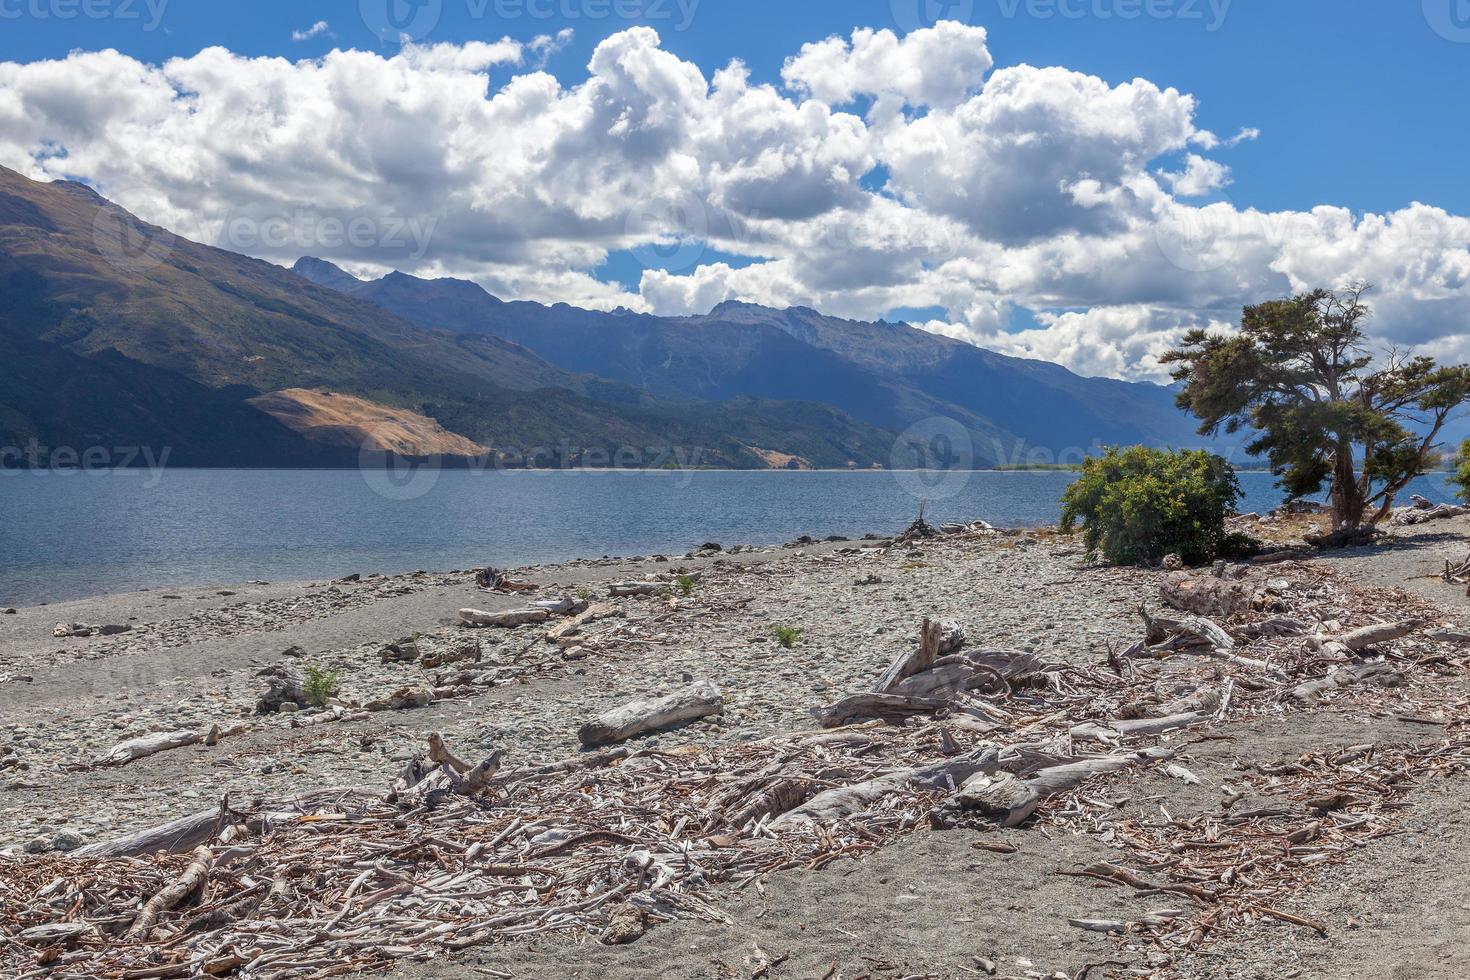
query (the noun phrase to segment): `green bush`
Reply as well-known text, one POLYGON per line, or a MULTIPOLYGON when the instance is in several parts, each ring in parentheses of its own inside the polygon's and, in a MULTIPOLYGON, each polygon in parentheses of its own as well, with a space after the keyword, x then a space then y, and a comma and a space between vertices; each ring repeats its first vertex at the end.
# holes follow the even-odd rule
POLYGON ((783 625, 773 626, 773 634, 781 647, 791 649, 801 638, 803 631, 799 628, 783 625))
POLYGON ((680 574, 677 579, 677 585, 681 595, 688 596, 694 592, 696 585, 696 581, 690 574, 680 574))
POLYGON ((1458 455, 1454 461, 1455 471, 1451 478, 1451 482, 1458 486, 1458 496, 1465 502, 1470 503, 1470 440, 1466 440, 1461 446, 1458 455))
POLYGON ((1168 451, 1139 446, 1108 449, 1105 455, 1086 460, 1080 479, 1063 494, 1062 528, 1070 532, 1080 520, 1087 548, 1118 564, 1149 564, 1175 552, 1189 565, 1212 561, 1228 547, 1233 550, 1241 545, 1225 531, 1225 520, 1242 495, 1234 471, 1224 459, 1204 451, 1168 451))
POLYGON ((304 670, 303 692, 309 705, 319 708, 325 708, 337 689, 339 675, 337 671, 328 671, 316 665, 307 665, 304 670))

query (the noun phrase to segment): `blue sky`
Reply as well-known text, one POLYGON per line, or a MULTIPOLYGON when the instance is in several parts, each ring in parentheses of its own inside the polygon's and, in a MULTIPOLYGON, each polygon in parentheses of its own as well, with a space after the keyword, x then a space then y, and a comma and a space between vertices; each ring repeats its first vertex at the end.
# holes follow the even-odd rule
MULTIPOLYGON (((1138 0, 1034 0, 949 0, 934 9, 986 27, 997 64, 1063 65, 1117 83, 1139 76, 1198 96, 1200 124, 1226 135, 1248 126, 1261 129, 1261 138, 1232 151, 1233 201, 1271 209, 1304 209, 1326 201, 1360 210, 1388 211, 1418 199, 1461 214, 1470 211, 1470 182, 1464 178, 1470 135, 1461 101, 1470 87, 1470 44, 1442 37, 1434 26, 1470 25, 1470 2, 1455 0, 1157 0, 1157 18, 1138 0)), ((804 43, 862 26, 899 27, 890 1, 796 2, 789 0, 697 0, 686 28, 679 0, 639 0, 654 16, 630 20, 602 13, 619 8, 608 0, 445 0, 429 41, 535 37, 571 26, 577 37, 546 66, 567 81, 577 80, 593 47, 606 35, 639 21, 658 28, 665 48, 711 72, 738 56, 749 65, 756 80, 778 82, 781 64, 804 43)), ((335 46, 384 49, 364 22, 358 0, 220 2, 212 0, 144 0, 87 0, 117 17, 57 16, 85 0, 0 0, 0 56, 16 62, 61 57, 73 49, 111 48, 154 62, 221 44, 243 55, 315 56, 335 46), (324 19, 332 32, 298 43, 290 36, 324 19), (161 6, 157 29, 146 29, 161 6)))

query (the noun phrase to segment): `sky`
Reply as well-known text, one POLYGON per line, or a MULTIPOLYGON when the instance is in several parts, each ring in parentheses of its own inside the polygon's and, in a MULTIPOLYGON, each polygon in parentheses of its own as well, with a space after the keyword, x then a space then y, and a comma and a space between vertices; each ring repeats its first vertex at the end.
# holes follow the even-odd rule
POLYGON ((843 317, 900 319, 1010 354, 1054 360, 1087 375, 1163 380, 1158 357, 1187 326, 1230 328, 1244 303, 1361 279, 1374 283, 1375 340, 1449 359, 1470 361, 1470 185, 1463 179, 1470 135, 1459 100, 1470 84, 1470 0, 854 0, 838 3, 713 0, 313 0, 0 0, 0 163, 41 179, 81 179, 139 215, 191 238, 284 263, 317 254, 365 276, 399 270, 474 279, 499 296, 676 315, 704 312, 724 299, 814 307, 843 317))

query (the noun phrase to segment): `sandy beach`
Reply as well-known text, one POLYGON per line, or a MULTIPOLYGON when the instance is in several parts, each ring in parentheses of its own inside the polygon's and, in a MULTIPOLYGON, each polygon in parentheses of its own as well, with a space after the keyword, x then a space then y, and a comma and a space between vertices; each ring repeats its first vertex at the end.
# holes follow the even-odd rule
MULTIPOLYGON (((1043 531, 966 533, 890 546, 889 540, 841 541, 515 568, 509 577, 537 585, 534 597, 609 604, 611 614, 588 624, 574 642, 547 643, 545 622, 509 629, 467 630, 457 610, 505 611, 525 605, 525 595, 483 593, 469 570, 381 577, 365 569, 344 580, 162 590, 26 608, 0 616, 1 843, 18 856, 59 855, 229 800, 281 798, 326 786, 387 786, 435 732, 467 760, 501 750, 511 772, 578 755, 577 727, 605 709, 708 679, 724 693, 724 713, 631 741, 637 753, 739 746, 815 727, 811 709, 862 690, 913 643, 925 617, 962 624, 971 646, 1028 652, 1064 668, 1091 670, 1140 639, 1139 606, 1158 607, 1163 572, 1088 566, 1076 539, 1043 531), (309 665, 337 672, 336 721, 308 709, 257 714, 263 671, 309 665), (114 745, 152 733, 218 727, 227 738, 157 753, 122 767, 96 764, 114 745), (364 710, 404 688, 436 690, 443 696, 415 710, 364 710), (55 638, 59 623, 129 627, 116 635, 55 638), (610 585, 642 580, 659 585, 653 596, 609 598, 610 585), (414 644, 414 658, 383 656, 399 640, 414 644), (776 641, 777 625, 801 631, 789 649, 776 641), (453 662, 478 644, 478 659, 453 662)), ((402 977, 1079 976, 1111 959, 1143 975, 1194 977, 1462 976, 1467 967, 1464 928, 1445 918, 1470 898, 1470 874, 1457 856, 1470 841, 1470 780, 1428 779, 1405 794, 1393 833, 1358 841, 1312 868, 1290 914, 1327 927, 1326 933, 1261 915, 1172 954, 1067 920, 1128 920, 1174 902, 1054 872, 1116 859, 1117 843, 1064 807, 1045 812, 1038 825, 990 833, 1015 851, 976 850, 974 828, 905 833, 859 860, 769 875, 759 890, 718 885, 711 894, 728 922, 681 921, 655 926, 633 945, 599 945, 595 935, 544 935, 398 965, 402 977)), ((1215 813, 1242 777, 1355 745, 1433 745, 1464 734, 1464 716, 1427 721, 1385 708, 1380 691, 1279 714, 1255 710, 1189 742, 1181 760, 1197 783, 1151 767, 1089 786, 1087 798, 1109 810, 1109 823, 1186 825, 1215 813)), ((1279 581, 1285 608, 1332 588, 1365 591, 1369 619, 1391 620, 1399 603, 1441 626, 1470 623, 1465 591, 1431 577, 1466 551, 1470 522, 1462 518, 1406 529, 1378 547, 1249 571, 1279 581)), ((1465 705, 1464 649, 1410 680, 1416 696, 1465 705)))

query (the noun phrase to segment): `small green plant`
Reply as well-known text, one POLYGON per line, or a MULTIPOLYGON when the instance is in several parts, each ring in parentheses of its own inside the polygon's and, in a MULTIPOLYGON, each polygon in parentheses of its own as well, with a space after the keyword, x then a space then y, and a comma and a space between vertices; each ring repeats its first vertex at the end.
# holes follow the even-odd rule
POLYGON ((1458 487, 1458 497, 1470 504, 1470 440, 1466 440, 1461 446, 1458 454, 1454 461, 1454 470, 1450 481, 1458 487))
POLYGON ((1085 461, 1081 476, 1063 495, 1062 530, 1070 531, 1081 521, 1086 548, 1117 564, 1135 565, 1153 563, 1174 552, 1190 565, 1211 561, 1224 551, 1242 547, 1226 533, 1225 520, 1242 495, 1234 471, 1224 459, 1204 451, 1170 451, 1136 446, 1127 448, 1108 448, 1105 455, 1085 461))
POLYGON ((696 583, 695 579, 689 574, 680 574, 677 579, 677 585, 679 590, 682 595, 687 596, 691 595, 694 591, 696 583))
POLYGON ((589 601, 594 598, 594 594, 589 588, 584 587, 577 589, 576 594, 578 598, 584 601, 589 601))
POLYGON ((325 708, 330 699, 337 691, 339 672, 334 670, 328 671, 316 665, 307 665, 304 670, 303 692, 309 705, 319 708, 325 708))
POLYGON ((783 625, 775 625, 772 630, 777 641, 783 648, 790 649, 801 639, 804 631, 799 628, 783 625))

